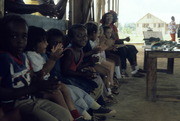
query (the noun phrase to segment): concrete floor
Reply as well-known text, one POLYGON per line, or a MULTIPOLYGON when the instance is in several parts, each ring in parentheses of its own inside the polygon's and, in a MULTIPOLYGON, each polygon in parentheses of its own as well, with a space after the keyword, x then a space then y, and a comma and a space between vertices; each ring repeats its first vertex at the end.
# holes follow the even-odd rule
MULTIPOLYGON (((108 117, 107 121, 180 121, 180 102, 172 100, 171 101, 167 101, 161 100, 154 102, 148 101, 146 98, 146 84, 145 77, 143 78, 136 78, 128 79, 128 83, 126 84, 122 84, 119 89, 120 93, 118 96, 114 96, 117 101, 117 103, 112 105, 110 108, 115 110, 118 112, 113 116, 108 116, 108 117)), ((158 94, 179 95, 180 97, 180 59, 175 59, 174 72, 174 74, 167 74, 158 72, 158 94)), ((141 68, 142 68, 143 62, 143 50, 142 45, 139 44, 135 46, 137 47, 139 51, 138 56, 138 63, 141 68)), ((166 59, 159 59, 158 62, 158 68, 165 68, 166 66, 166 59)), ((130 68, 128 68, 128 72, 130 73, 130 68)))

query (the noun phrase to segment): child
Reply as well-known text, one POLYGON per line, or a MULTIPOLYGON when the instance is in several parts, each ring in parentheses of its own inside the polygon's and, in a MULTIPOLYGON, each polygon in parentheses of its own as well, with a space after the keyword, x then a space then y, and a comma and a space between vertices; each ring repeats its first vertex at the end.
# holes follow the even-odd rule
POLYGON ((131 51, 129 50, 128 49, 125 45, 115 45, 115 41, 111 39, 113 38, 111 38, 112 36, 112 29, 108 26, 104 26, 103 28, 105 37, 108 39, 107 44, 109 45, 109 49, 106 51, 107 55, 111 56, 109 55, 114 54, 119 55, 120 59, 121 59, 121 63, 122 75, 124 77, 128 77, 127 73, 126 72, 126 58, 128 59, 132 67, 132 73, 131 71, 132 76, 137 77, 143 77, 144 75, 138 72, 135 67, 134 65, 137 65, 136 58, 134 56, 133 52, 129 52, 131 51))
POLYGON ((0 93, 1 100, 2 105, 8 105, 14 107, 18 107, 18 108, 22 114, 22 116, 25 114, 31 114, 34 116, 33 117, 37 117, 39 121, 59 121, 61 120, 66 121, 70 121, 70 116, 67 110, 56 104, 50 101, 33 97, 32 93, 33 94, 40 91, 51 90, 57 89, 59 83, 51 81, 42 81, 40 80, 36 82, 38 83, 33 83, 34 79, 32 82, 30 74, 31 70, 29 63, 29 62, 26 56, 23 52, 27 44, 28 28, 26 21, 20 17, 15 15, 11 15, 9 16, 5 16, 1 22, 0 37, 0 52, 1 50, 0 57, 0 93))
POLYGON ((62 76, 67 79, 64 82, 64 83, 69 84, 71 84, 78 87, 82 89, 88 93, 91 93, 92 96, 94 96, 94 99, 98 99, 102 94, 103 90, 103 83, 101 78, 90 70, 87 69, 89 68, 83 69, 84 68, 82 64, 82 63, 84 52, 83 54, 82 48, 86 45, 87 41, 87 31, 85 26, 79 24, 75 24, 77 25, 74 25, 69 29, 68 34, 69 40, 71 41, 71 45, 65 49, 64 54, 61 60, 61 64, 62 76))
POLYGON ((106 57, 105 52, 99 44, 98 33, 99 32, 98 27, 95 23, 86 23, 85 26, 87 27, 88 37, 88 41, 89 39, 87 46, 85 46, 84 49, 85 54, 88 55, 89 52, 90 54, 91 52, 94 48, 99 48, 97 47, 101 48, 101 50, 98 54, 94 54, 92 53, 91 55, 89 54, 89 56, 93 56, 98 56, 100 60, 100 63, 96 64, 94 68, 96 69, 96 71, 104 75, 106 75, 106 78, 104 78, 105 84, 106 87, 108 92, 107 94, 108 96, 112 96, 112 94, 111 90, 110 85, 113 85, 114 83, 113 77, 114 75, 114 64, 111 60, 111 62, 106 60, 106 57), (88 44, 89 45, 90 45, 89 49, 87 49, 88 44), (105 72, 104 69, 108 71, 108 73, 105 72))

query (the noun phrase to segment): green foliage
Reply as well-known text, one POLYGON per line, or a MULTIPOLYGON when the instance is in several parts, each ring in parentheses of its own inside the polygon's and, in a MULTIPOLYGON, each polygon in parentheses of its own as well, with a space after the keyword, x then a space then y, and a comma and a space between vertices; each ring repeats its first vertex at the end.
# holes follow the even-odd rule
POLYGON ((126 23, 122 29, 122 32, 126 34, 132 34, 136 29, 136 24, 134 23, 126 23))

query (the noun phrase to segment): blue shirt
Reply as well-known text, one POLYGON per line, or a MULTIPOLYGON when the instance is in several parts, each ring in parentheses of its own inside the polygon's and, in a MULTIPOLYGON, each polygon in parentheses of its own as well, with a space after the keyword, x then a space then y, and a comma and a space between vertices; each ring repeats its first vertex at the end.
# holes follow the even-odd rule
POLYGON ((18 88, 30 85, 30 79, 31 81, 30 74, 30 69, 29 62, 25 54, 20 55, 19 58, 21 59, 18 59, 12 56, 11 54, 7 53, 0 53, 0 77, 2 78, 0 82, 0 86, 4 88, 18 88))

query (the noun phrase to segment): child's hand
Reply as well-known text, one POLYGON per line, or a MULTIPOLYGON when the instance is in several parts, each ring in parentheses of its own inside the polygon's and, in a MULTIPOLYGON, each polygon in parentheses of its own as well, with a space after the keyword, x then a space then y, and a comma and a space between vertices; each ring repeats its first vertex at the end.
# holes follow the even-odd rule
POLYGON ((90 71, 88 71, 83 74, 85 78, 89 79, 93 79, 96 78, 94 73, 90 71))
POLYGON ((130 37, 127 37, 126 36, 125 41, 129 42, 130 41, 130 37))
POLYGON ((58 86, 58 82, 52 81, 42 80, 44 81, 36 81, 38 82, 34 83, 34 87, 35 85, 36 87, 39 91, 54 90, 58 89, 59 85, 58 86))
POLYGON ((91 56, 90 62, 92 65, 97 64, 95 63, 99 62, 99 57, 97 57, 93 56, 92 58, 91 56))
POLYGON ((58 45, 54 46, 53 47, 51 50, 52 54, 51 52, 51 58, 56 61, 57 60, 63 56, 62 54, 63 52, 63 45, 61 44, 56 44, 58 45))
POLYGON ((101 47, 102 46, 98 46, 93 49, 93 54, 97 54, 102 50, 101 47))

